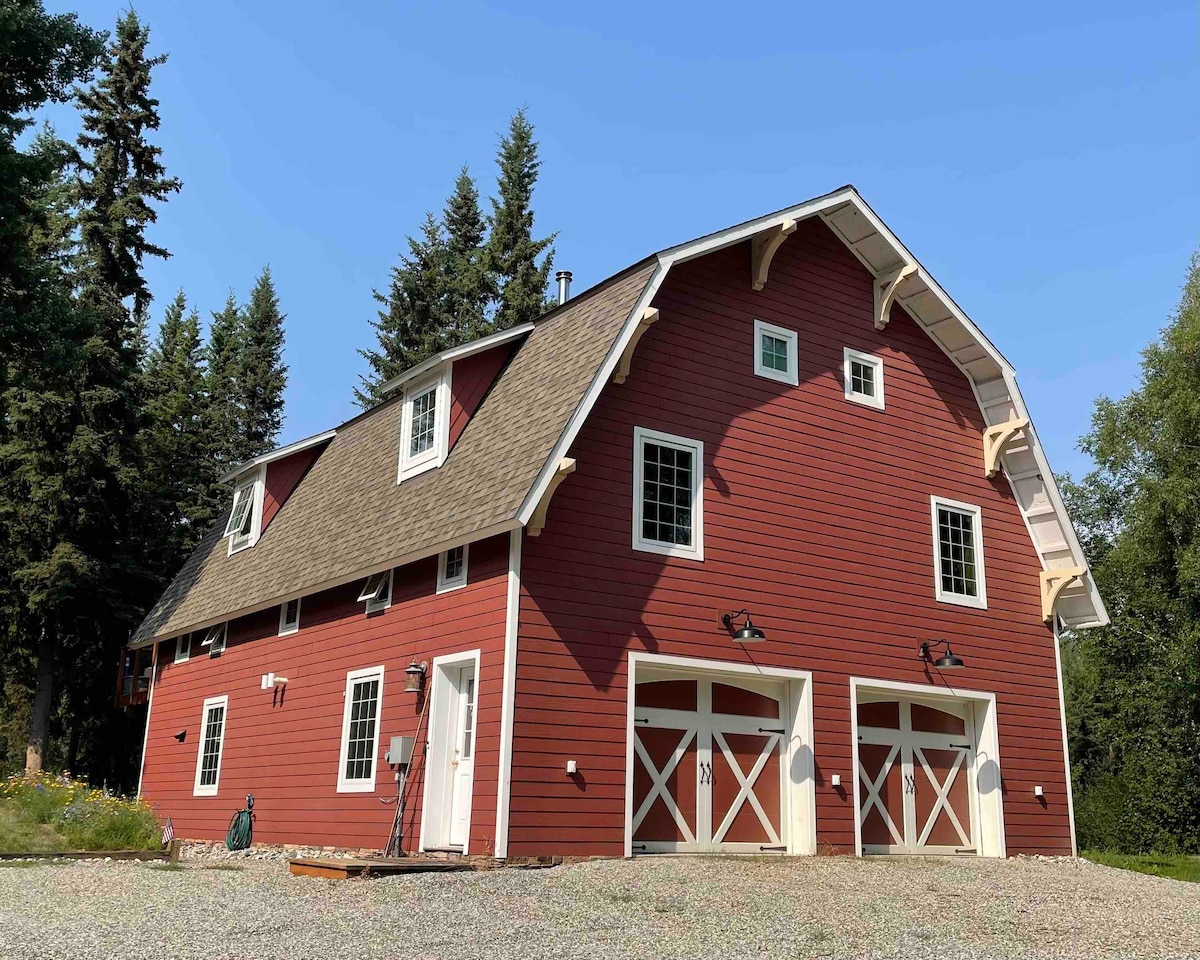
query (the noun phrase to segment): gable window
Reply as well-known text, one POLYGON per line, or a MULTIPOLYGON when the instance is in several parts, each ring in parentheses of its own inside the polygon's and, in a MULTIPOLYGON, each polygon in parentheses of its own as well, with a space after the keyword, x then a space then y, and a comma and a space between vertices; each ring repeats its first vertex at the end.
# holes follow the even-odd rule
POLYGON ((634 434, 633 548, 637 550, 703 560, 703 444, 698 441, 635 427, 634 434))
POLYGON ((346 685, 337 792, 369 792, 374 790, 378 747, 381 697, 384 673, 384 666, 348 672, 346 685))
POLYGON ((858 403, 880 410, 884 409, 884 370, 882 358, 876 356, 860 352, 847 347, 844 351, 844 386, 846 399, 858 403))
POLYGON ((177 638, 173 663, 179 664, 189 661, 191 654, 191 645, 192 635, 188 633, 177 638))
POLYGON ((756 375, 792 385, 798 385, 798 356, 796 332, 755 319, 754 324, 754 339, 755 343, 754 370, 756 375))
POLYGON ((426 379, 408 389, 401 413, 400 450, 398 481, 420 474, 426 470, 440 466, 445 457, 448 439, 449 417, 449 385, 448 370, 432 379, 426 379))
POLYGON ((391 606, 392 590, 392 570, 373 574, 366 580, 357 601, 366 603, 366 613, 371 613, 386 609, 391 606))
POLYGON ((264 486, 261 470, 235 488, 233 506, 223 534, 229 541, 229 555, 255 545, 260 535, 264 486))
POLYGON ((935 593, 937 601, 981 608, 986 608, 981 512, 978 506, 931 496, 931 510, 935 568, 935 593))
POLYGON ((280 608, 280 617, 278 635, 282 637, 296 633, 299 629, 300 607, 300 597, 283 603, 280 608))
POLYGON ((204 639, 201 643, 201 647, 206 648, 210 657, 224 651, 226 647, 228 622, 211 626, 206 633, 204 639))
POLYGON ((217 795, 225 731, 228 697, 221 696, 207 699, 203 703, 194 791, 194 796, 213 796, 217 795))
POLYGON ((437 592, 441 593, 460 588, 465 586, 467 582, 467 570, 468 548, 466 544, 441 553, 439 559, 437 586, 437 592))

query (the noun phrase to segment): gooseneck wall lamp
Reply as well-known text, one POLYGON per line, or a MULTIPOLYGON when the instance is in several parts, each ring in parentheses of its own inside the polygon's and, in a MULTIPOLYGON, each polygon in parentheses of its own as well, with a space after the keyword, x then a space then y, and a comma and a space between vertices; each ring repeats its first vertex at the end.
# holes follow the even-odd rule
POLYGON ((948 641, 933 641, 933 645, 944 645, 944 651, 938 659, 933 660, 933 652, 929 641, 922 642, 920 646, 920 659, 928 662, 932 662, 933 666, 939 669, 954 669, 961 668, 965 665, 963 659, 953 652, 948 641))
POLYGON ((732 636, 733 640, 738 643, 747 643, 760 642, 766 640, 766 634, 759 628, 753 625, 748 610, 744 609, 734 613, 727 613, 722 616, 722 622, 727 630, 733 631, 732 636), (734 632, 733 619, 742 615, 746 616, 745 624, 734 632))

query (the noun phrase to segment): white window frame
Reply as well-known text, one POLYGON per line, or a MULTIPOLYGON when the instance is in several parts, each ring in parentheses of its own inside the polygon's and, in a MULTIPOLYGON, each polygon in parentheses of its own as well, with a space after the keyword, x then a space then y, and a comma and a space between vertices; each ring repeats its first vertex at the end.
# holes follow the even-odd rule
POLYGON ((701 441, 635 426, 633 433, 633 519, 632 544, 633 550, 700 561, 704 560, 704 535, 703 512, 705 463, 703 445, 701 441), (644 539, 642 535, 643 504, 642 499, 643 471, 643 444, 647 441, 690 451, 693 455, 692 502, 693 543, 689 546, 670 544, 644 539))
POLYGON ((392 603, 394 568, 388 570, 385 577, 386 589, 384 596, 378 599, 373 599, 372 594, 368 593, 367 588, 376 574, 368 576, 364 582, 363 588, 358 597, 358 602, 366 602, 366 613, 370 614, 390 608, 392 603))
POLYGON ((753 323, 754 337, 754 351, 753 355, 755 375, 794 386, 798 385, 798 336, 796 332, 755 318, 753 323), (788 371, 780 371, 764 366, 762 362, 762 337, 763 333, 784 341, 786 343, 788 371))
POLYGON ((935 597, 938 602, 980 609, 987 609, 985 566, 981 506, 959 501, 936 495, 930 495, 931 524, 935 597), (970 596, 945 592, 942 587, 942 579, 938 515, 939 507, 971 515, 975 557, 977 596, 970 596))
POLYGON ((843 372, 845 397, 849 401, 880 410, 885 409, 884 392, 884 363, 881 357, 845 347, 843 372), (876 393, 873 397, 854 391, 851 365, 852 361, 871 367, 873 371, 873 381, 876 393))
POLYGON ((228 541, 228 555, 231 556, 236 553, 254 546, 260 540, 265 494, 265 466, 259 468, 250 476, 239 478, 234 487, 235 500, 239 490, 253 482, 253 504, 251 510, 251 529, 248 535, 242 536, 236 533, 226 534, 228 541))
POLYGON ((462 588, 467 585, 468 578, 469 544, 464 544, 457 548, 462 550, 462 566, 459 574, 452 578, 446 576, 446 569, 450 550, 444 551, 438 555, 438 563, 436 592, 439 594, 462 588))
POLYGON ((213 625, 206 630, 204 639, 200 645, 208 648, 209 657, 222 653, 226 649, 228 634, 228 621, 213 625))
POLYGON ((343 719, 337 771, 337 793, 367 793, 375 790, 379 764, 379 744, 382 714, 385 669, 384 665, 348 671, 344 693, 343 719), (345 776, 345 768, 348 757, 352 702, 352 694, 355 683, 374 677, 378 677, 378 699, 375 719, 372 754, 371 776, 368 778, 349 780, 345 776))
POLYGON ((444 464, 448 449, 449 417, 451 400, 450 379, 450 368, 448 364, 442 371, 406 387, 406 395, 402 405, 398 470, 398 483, 444 464), (434 444, 430 449, 414 456, 409 455, 414 400, 431 391, 435 391, 435 403, 434 444))
POLYGON ((180 664, 188 662, 191 656, 192 635, 190 632, 177 637, 173 663, 180 664))
POLYGON ((193 796, 216 796, 218 792, 224 744, 228 728, 228 695, 206 698, 203 702, 198 740, 197 756, 193 796), (203 785, 200 783, 209 711, 218 706, 224 709, 220 736, 217 749, 216 778, 212 784, 203 785))
POLYGON ((291 600, 286 601, 280 605, 280 610, 278 636, 282 637, 294 634, 299 630, 301 607, 301 598, 298 597, 291 600), (296 605, 296 613, 294 621, 289 622, 286 618, 288 605, 294 602, 296 605))

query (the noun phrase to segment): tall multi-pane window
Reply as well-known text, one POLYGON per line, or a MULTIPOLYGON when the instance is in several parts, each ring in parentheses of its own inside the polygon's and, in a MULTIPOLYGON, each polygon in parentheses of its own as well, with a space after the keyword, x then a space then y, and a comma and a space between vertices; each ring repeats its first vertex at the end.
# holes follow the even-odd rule
POLYGON ((203 704, 194 792, 197 796, 211 796, 217 793, 226 721, 226 716, 228 700, 227 696, 205 699, 203 704))
POLYGON ((936 597, 941 601, 981 607, 986 606, 982 550, 981 515, 978 507, 934 498, 932 504, 936 565, 936 597))
POLYGON ((408 387, 400 418, 400 430, 398 482, 439 466, 446 456, 448 442, 450 393, 448 371, 408 387))
POLYGON ((634 548, 641 550, 703 559, 702 524, 702 490, 703 450, 701 442, 635 428, 634 548))
POLYGON ((798 349, 796 332, 755 319, 754 324, 755 352, 754 359, 754 371, 756 375, 792 385, 798 385, 798 349))
POLYGON ((435 386, 413 398, 410 419, 410 433, 409 456, 415 457, 433 448, 436 434, 436 407, 437 387, 435 386))
POLYGON ((379 729, 379 717, 383 679, 383 667, 377 667, 348 673, 345 697, 342 744, 339 767, 338 790, 342 792, 369 791, 374 790, 379 729))

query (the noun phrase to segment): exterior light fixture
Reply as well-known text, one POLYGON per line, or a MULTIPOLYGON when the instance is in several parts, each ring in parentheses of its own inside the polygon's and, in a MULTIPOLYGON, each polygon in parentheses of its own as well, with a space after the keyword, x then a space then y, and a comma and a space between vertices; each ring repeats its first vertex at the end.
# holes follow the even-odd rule
POLYGON ((427 670, 427 663, 423 660, 419 665, 414 659, 405 671, 406 679, 405 693, 419 693, 422 691, 427 670))
POLYGON ((932 661, 934 666, 939 669, 956 669, 961 668, 965 665, 963 659, 953 653, 948 641, 932 641, 936 645, 944 645, 944 653, 934 662, 932 658, 931 644, 928 640, 920 644, 920 658, 925 661, 932 661))
POLYGON ((181 729, 173 735, 174 739, 181 743, 185 741, 186 737, 186 729, 181 729))
POLYGON ((727 613, 722 616, 722 622, 727 630, 733 630, 733 618, 744 614, 746 618, 744 626, 733 632, 733 638, 735 642, 744 644, 767 640, 765 632, 753 625, 748 610, 743 609, 734 613, 727 613))

